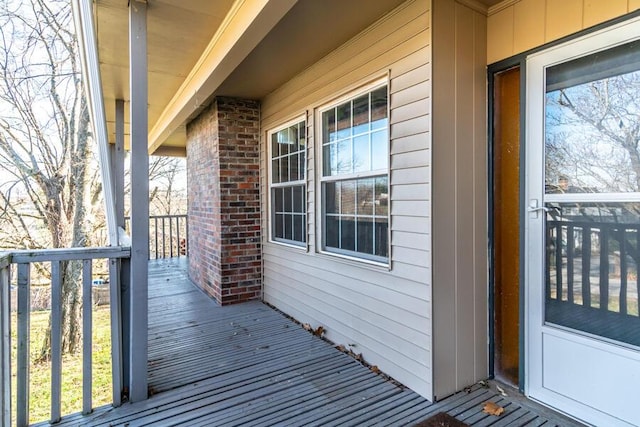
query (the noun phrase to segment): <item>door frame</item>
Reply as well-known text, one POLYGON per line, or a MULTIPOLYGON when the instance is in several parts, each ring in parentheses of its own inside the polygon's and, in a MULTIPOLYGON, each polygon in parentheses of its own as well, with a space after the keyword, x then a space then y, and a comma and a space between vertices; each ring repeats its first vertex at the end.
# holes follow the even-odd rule
POLYGON ((493 123, 496 114, 493 93, 495 87, 495 75, 514 67, 520 67, 520 145, 519 149, 520 161, 520 202, 519 226, 520 230, 519 289, 520 298, 519 305, 520 334, 519 339, 520 346, 519 353, 519 381, 518 388, 521 393, 526 394, 528 383, 527 373, 525 368, 528 361, 526 355, 528 346, 525 339, 526 325, 526 308, 527 298, 525 286, 525 252, 526 248, 525 223, 527 218, 526 205, 526 135, 527 74, 526 63, 529 56, 586 36, 594 33, 634 19, 640 16, 640 9, 599 24, 488 65, 487 70, 487 88, 488 112, 487 117, 488 141, 487 148, 488 192, 487 196, 488 204, 488 245, 489 279, 488 305, 489 313, 488 319, 489 343, 489 377, 494 379, 495 347, 495 335, 494 326, 495 308, 494 304, 495 292, 495 256, 493 234, 495 227, 493 216, 493 204, 495 200, 493 193, 494 178, 493 157, 494 134, 493 123))
POLYGON ((524 393, 525 382, 524 373, 525 354, 524 329, 524 300, 525 296, 524 287, 524 240, 524 233, 523 222, 526 218, 523 214, 522 206, 524 206, 525 158, 525 144, 524 131, 526 122, 524 113, 526 105, 525 100, 526 76, 526 60, 524 55, 519 55, 493 64, 488 67, 488 100, 489 104, 488 113, 488 189, 489 277, 489 299, 488 303, 489 311, 489 372, 490 378, 495 378, 495 286, 495 243, 493 238, 495 229, 494 205, 495 199, 493 190, 495 182, 494 157, 494 145, 495 131, 493 127, 496 115, 494 98, 495 80, 496 75, 514 68, 519 68, 520 76, 520 90, 519 101, 520 107, 519 164, 519 225, 520 233, 519 249, 520 253, 519 262, 519 357, 518 388, 520 392, 524 393))

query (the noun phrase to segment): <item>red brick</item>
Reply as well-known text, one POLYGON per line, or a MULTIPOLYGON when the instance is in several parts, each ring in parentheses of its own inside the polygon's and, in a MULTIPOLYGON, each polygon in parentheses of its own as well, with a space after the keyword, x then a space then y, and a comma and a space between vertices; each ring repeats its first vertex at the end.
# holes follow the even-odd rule
POLYGON ((250 299, 259 299, 262 295, 261 280, 262 276, 259 189, 259 114, 259 105, 257 101, 219 97, 187 126, 187 149, 189 197, 189 232, 191 237, 190 248, 189 273, 194 282, 221 304, 237 303, 250 299))

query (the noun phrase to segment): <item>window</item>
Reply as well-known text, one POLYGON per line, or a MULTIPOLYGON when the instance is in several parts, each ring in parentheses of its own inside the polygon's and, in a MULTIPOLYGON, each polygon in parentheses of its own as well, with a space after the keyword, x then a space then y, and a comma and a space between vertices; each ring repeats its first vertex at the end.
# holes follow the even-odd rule
POLYGON ((289 123, 283 127, 269 133, 270 147, 271 178, 270 182, 271 236, 272 240, 297 245, 303 245, 306 241, 306 185, 305 181, 306 173, 306 120, 298 120, 293 124, 289 123))
POLYGON ((321 180, 323 227, 322 235, 323 249, 327 251, 387 263, 388 259, 388 225, 389 221, 388 174, 388 101, 386 83, 340 104, 321 110, 322 168, 321 180))

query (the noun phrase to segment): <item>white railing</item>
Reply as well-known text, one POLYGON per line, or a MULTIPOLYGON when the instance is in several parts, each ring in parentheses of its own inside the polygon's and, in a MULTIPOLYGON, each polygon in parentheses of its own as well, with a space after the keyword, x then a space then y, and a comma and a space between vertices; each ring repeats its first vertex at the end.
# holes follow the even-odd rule
POLYGON ((50 420, 53 424, 61 419, 62 329, 62 264, 67 261, 82 261, 83 369, 82 377, 83 413, 92 412, 92 274, 93 260, 106 259, 109 263, 111 315, 112 378, 113 404, 117 406, 121 403, 123 370, 122 365, 122 322, 120 298, 120 260, 130 258, 130 249, 123 247, 105 247, 103 248, 83 248, 18 251, 0 254, 0 325, 2 336, 0 347, 0 406, 1 414, 0 425, 11 425, 12 410, 11 405, 11 368, 16 366, 16 400, 15 419, 18 427, 29 426, 29 389, 30 343, 31 287, 30 273, 32 263, 50 263, 51 269, 51 397, 50 420), (15 362, 11 360, 10 289, 12 283, 12 269, 17 272, 17 353, 15 362))

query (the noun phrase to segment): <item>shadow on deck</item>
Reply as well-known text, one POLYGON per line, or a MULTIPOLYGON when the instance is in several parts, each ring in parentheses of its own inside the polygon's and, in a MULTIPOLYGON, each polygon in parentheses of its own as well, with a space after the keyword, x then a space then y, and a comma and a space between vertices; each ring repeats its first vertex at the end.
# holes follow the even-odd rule
POLYGON ((146 401, 114 408, 104 407, 87 416, 76 415, 65 417, 59 425, 115 426, 174 425, 202 426, 331 425, 413 425, 443 410, 468 424, 482 426, 534 426, 573 425, 570 421, 533 404, 517 399, 503 398, 491 390, 477 387, 469 393, 459 393, 434 405, 407 388, 400 387, 369 370, 349 356, 333 348, 331 344, 311 334, 278 312, 259 302, 220 307, 188 281, 185 258, 179 259, 150 261, 149 306, 149 361, 148 370, 151 398, 146 401), (483 402, 494 401, 507 410, 500 418, 482 413, 483 402))

